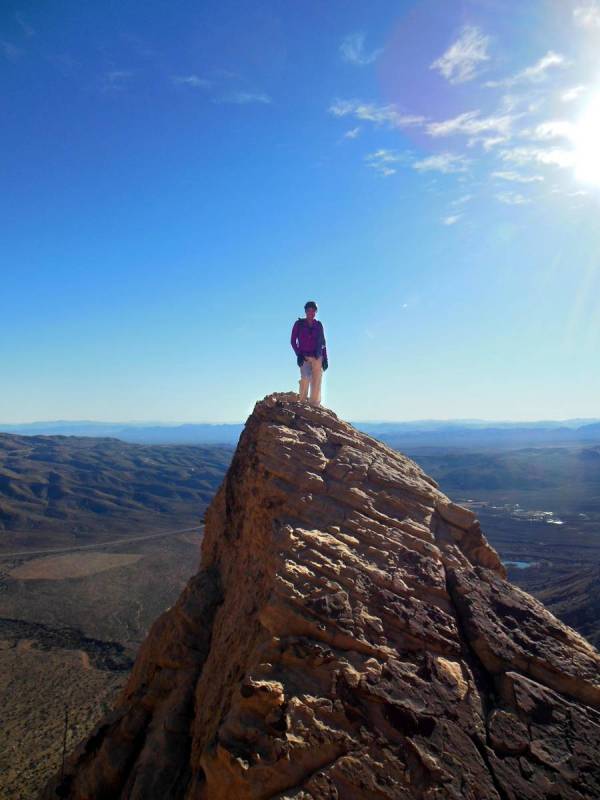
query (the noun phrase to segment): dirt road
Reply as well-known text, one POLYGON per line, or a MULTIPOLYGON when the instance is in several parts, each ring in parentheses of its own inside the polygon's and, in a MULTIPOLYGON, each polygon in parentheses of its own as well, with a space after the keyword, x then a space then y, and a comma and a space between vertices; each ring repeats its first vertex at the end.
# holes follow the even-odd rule
POLYGON ((155 533, 139 536, 122 538, 86 545, 62 548, 38 550, 28 550, 4 553, 0 552, 0 559, 18 556, 23 556, 42 555, 58 553, 65 553, 77 551, 104 547, 119 544, 133 542, 194 531, 200 530, 205 526, 197 526, 174 530, 155 533))

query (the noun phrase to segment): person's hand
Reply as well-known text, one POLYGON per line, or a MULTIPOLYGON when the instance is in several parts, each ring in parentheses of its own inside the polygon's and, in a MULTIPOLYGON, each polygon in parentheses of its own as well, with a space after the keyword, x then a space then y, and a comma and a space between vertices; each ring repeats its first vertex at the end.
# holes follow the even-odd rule
POLYGON ((322 363, 322 367, 323 371, 326 371, 328 368, 328 361, 327 357, 324 357, 322 363))
POLYGON ((303 364, 305 359, 304 360, 304 356, 300 355, 298 355, 297 358, 297 363, 300 368, 303 364))

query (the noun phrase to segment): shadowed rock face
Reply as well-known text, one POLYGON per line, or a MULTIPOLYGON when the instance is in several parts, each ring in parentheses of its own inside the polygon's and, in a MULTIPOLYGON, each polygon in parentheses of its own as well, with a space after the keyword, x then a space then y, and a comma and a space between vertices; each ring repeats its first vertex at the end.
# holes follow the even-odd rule
POLYGON ((531 597, 505 581, 504 569, 471 512, 452 503, 412 461, 339 420, 332 412, 298 403, 292 394, 274 394, 257 404, 247 423, 228 474, 207 513, 200 568, 174 606, 157 619, 141 649, 129 681, 115 708, 69 758, 64 779, 47 786, 42 798, 181 800, 397 800, 405 798, 424 800, 550 800, 600 797, 600 712, 599 653, 531 597))

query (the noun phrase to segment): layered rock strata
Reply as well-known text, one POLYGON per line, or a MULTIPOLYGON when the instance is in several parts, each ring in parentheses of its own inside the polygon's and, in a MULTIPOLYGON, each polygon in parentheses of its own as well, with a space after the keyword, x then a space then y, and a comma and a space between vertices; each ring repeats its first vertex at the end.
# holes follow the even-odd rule
POLYGON ((596 761, 600 740, 600 654, 581 637, 562 624, 530 596, 506 582, 504 568, 470 511, 452 503, 414 462, 339 420, 333 412, 297 402, 297 394, 273 394, 257 404, 248 420, 229 471, 207 513, 200 568, 175 604, 154 623, 116 707, 69 757, 63 778, 46 787, 43 798, 166 800, 451 800, 580 800, 600 797, 600 769, 596 761))

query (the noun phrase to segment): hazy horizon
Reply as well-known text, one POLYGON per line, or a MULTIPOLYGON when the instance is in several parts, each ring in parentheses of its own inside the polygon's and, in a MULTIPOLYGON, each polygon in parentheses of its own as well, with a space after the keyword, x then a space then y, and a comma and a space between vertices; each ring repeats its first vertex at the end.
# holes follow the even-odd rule
MULTIPOLYGON (((545 423, 550 424, 579 424, 583 425, 600 421, 600 417, 593 417, 585 418, 575 417, 559 419, 497 419, 475 418, 439 418, 405 419, 396 418, 386 419, 361 419, 347 420, 353 423, 362 424, 456 424, 527 424, 534 423, 540 425, 545 423)), ((0 433, 4 426, 50 425, 64 424, 69 425, 82 425, 86 424, 97 425, 163 426, 202 425, 244 425, 247 417, 242 419, 223 421, 202 420, 198 421, 190 420, 111 420, 89 419, 53 419, 10 422, 0 420, 0 433)))

